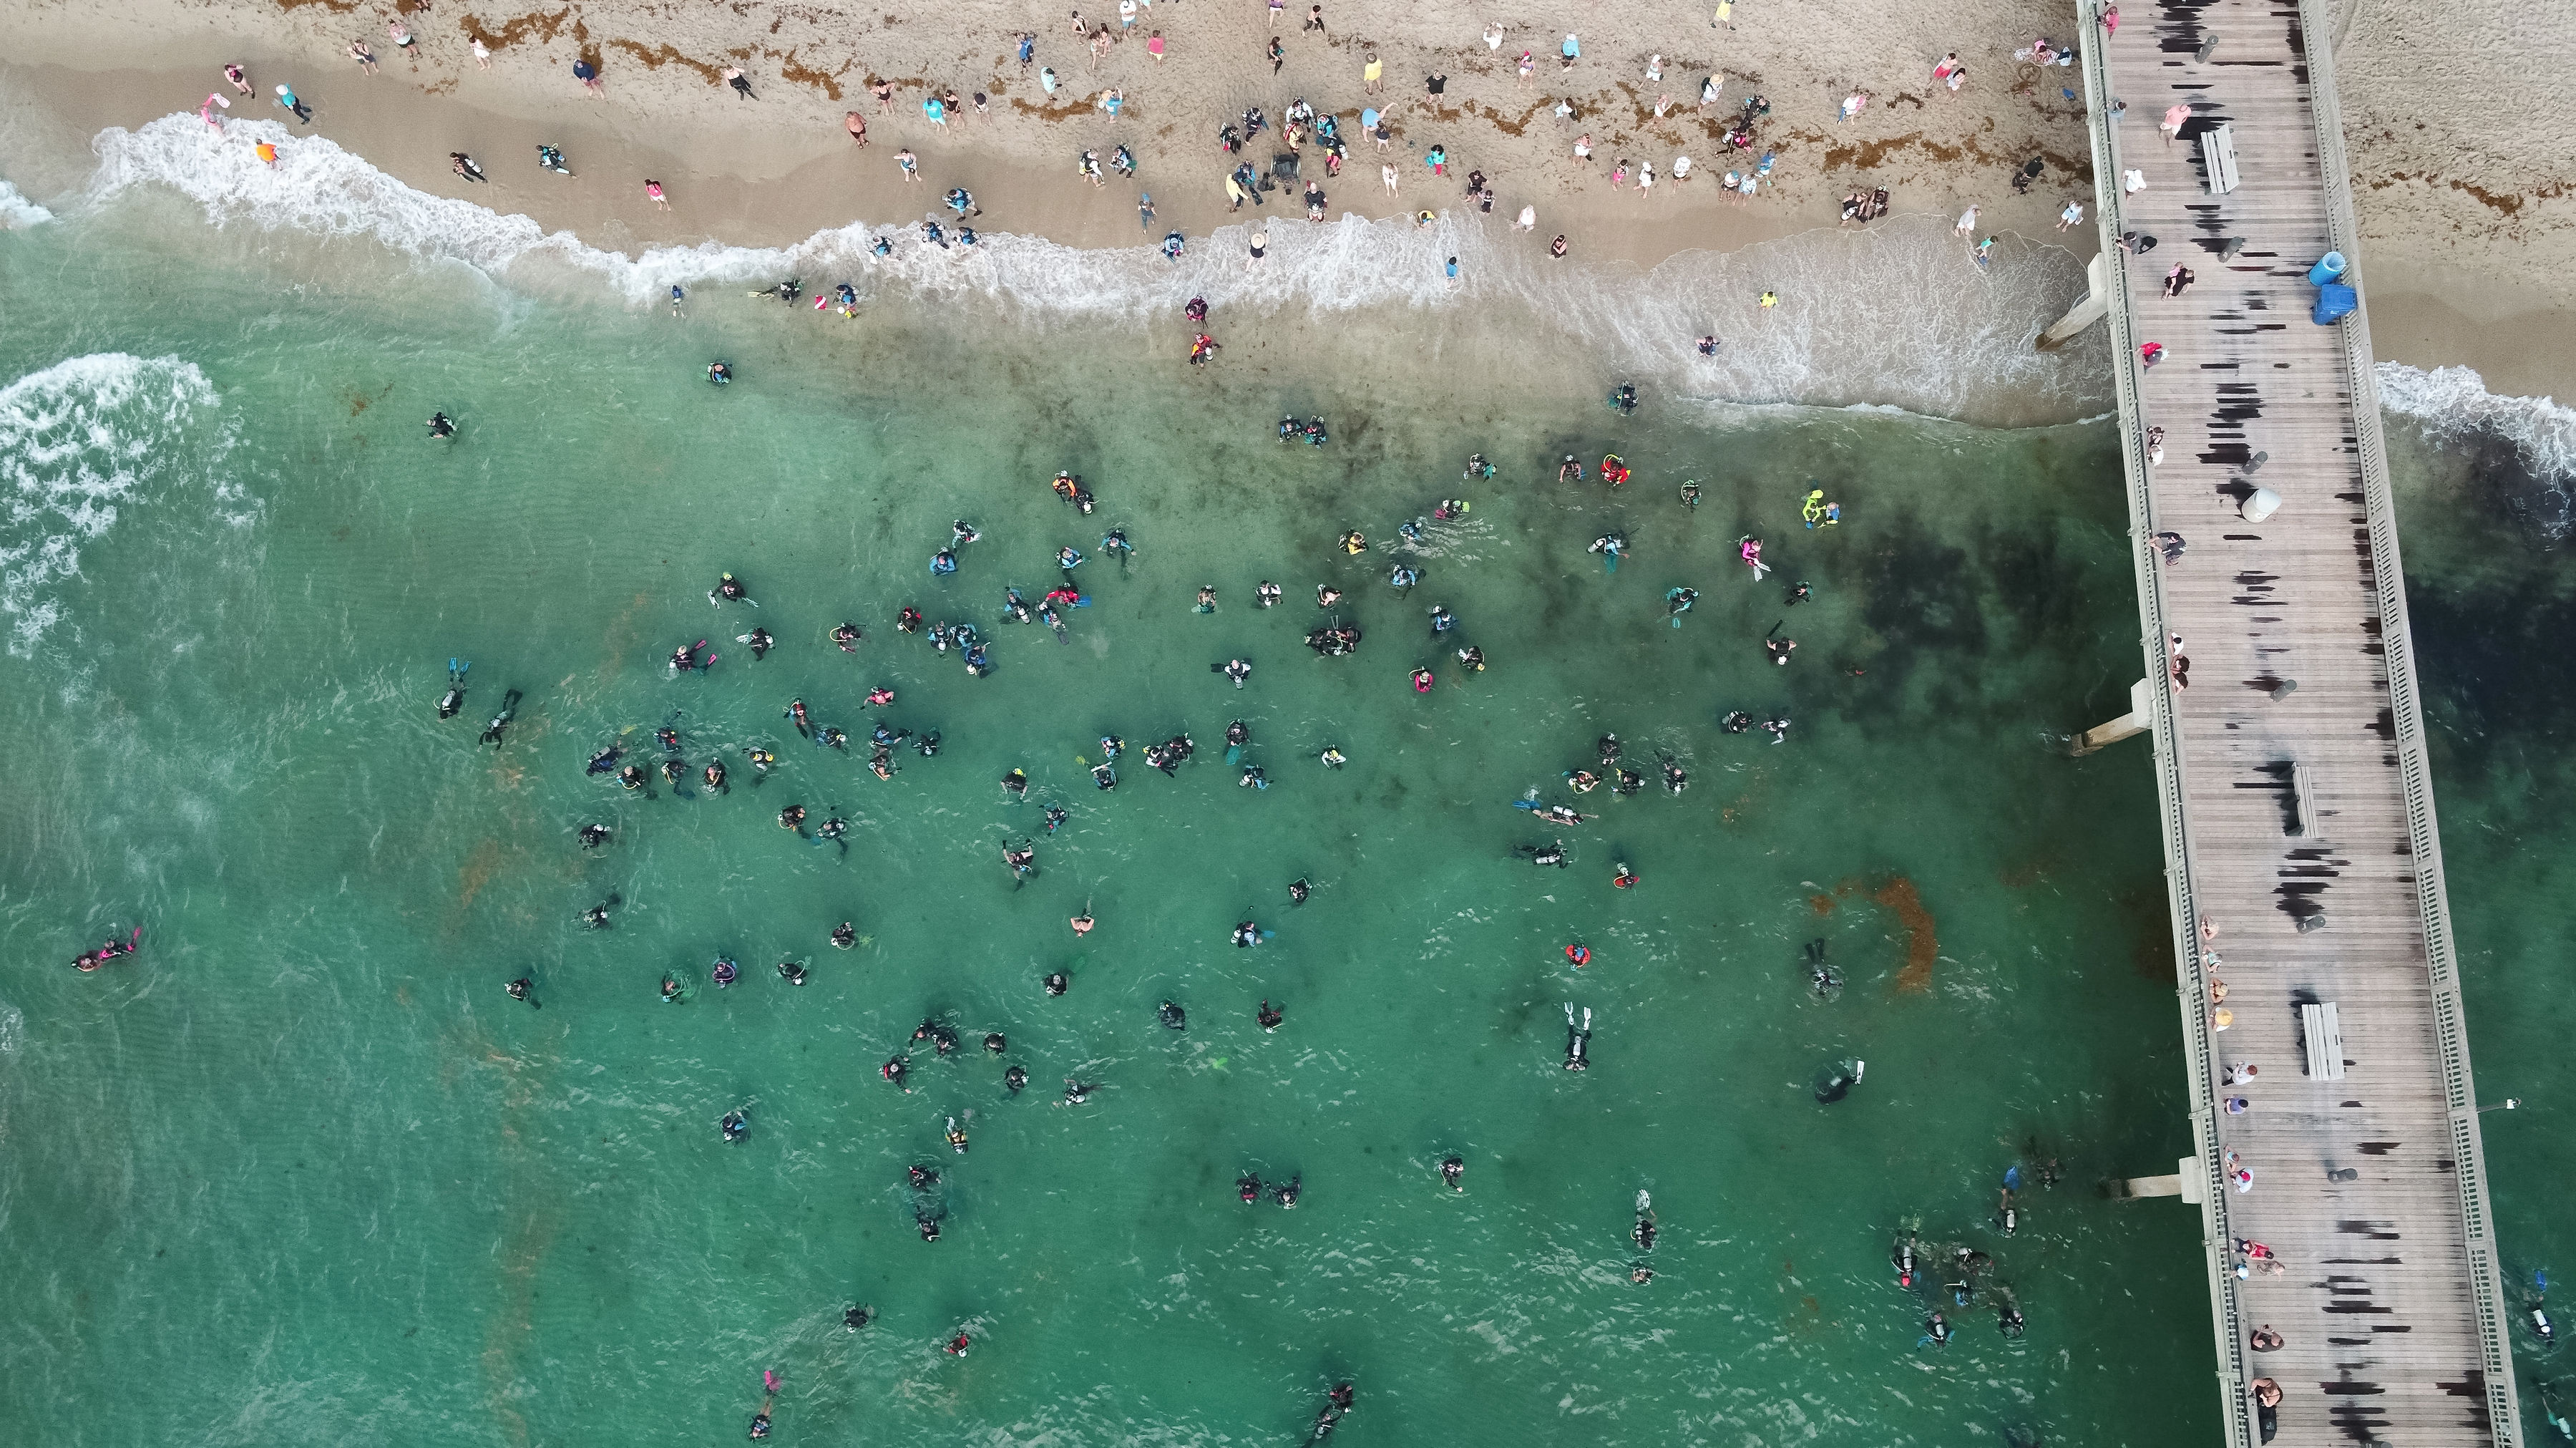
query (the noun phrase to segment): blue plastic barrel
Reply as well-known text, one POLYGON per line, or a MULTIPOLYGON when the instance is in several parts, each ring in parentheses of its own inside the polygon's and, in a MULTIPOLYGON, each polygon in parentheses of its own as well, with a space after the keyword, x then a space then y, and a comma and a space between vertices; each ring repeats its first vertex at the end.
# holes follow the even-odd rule
POLYGON ((2339 279, 2346 267, 2345 257, 2338 251, 2330 251, 2309 270, 2307 278, 2311 285, 2323 286, 2339 279))
POLYGON ((2320 287, 2318 298, 2311 318, 2317 325, 2328 325, 2353 312, 2357 306, 2357 294, 2353 287, 2337 283, 2329 283, 2320 287))

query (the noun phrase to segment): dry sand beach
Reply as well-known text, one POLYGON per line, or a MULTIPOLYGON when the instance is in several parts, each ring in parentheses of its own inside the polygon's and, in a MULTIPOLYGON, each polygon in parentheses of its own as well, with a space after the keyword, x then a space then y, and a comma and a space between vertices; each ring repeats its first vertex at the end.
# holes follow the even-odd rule
MULTIPOLYGON (((288 81, 315 110, 312 128, 411 186, 526 215, 611 250, 706 241, 779 246, 854 220, 907 224, 962 184, 985 210, 984 227, 1092 247, 1138 245, 1137 190, 1152 192, 1156 222, 1200 235, 1229 219, 1218 126, 1259 105, 1274 127, 1244 154, 1265 161, 1292 97, 1338 117, 1355 144, 1343 175, 1325 181, 1331 216, 1461 211, 1468 172, 1492 179, 1494 230, 1534 207, 1533 253, 1562 232, 1575 260, 1651 262, 1690 249, 1726 250, 1837 224, 1839 198, 1856 187, 1887 188, 1895 212, 1954 216, 1974 202, 1981 229, 2091 251, 2091 226, 2056 230, 2059 207, 2092 191, 2071 71, 2017 63, 2015 51, 2074 28, 2059 4, 1998 0, 1932 9, 1885 2, 1801 8, 1750 0, 1718 23, 1707 6, 1325 5, 1319 33, 1301 3, 1274 13, 1257 0, 1162 0, 1134 12, 975 0, 919 12, 829 5, 585 3, 501 13, 479 4, 310 0, 139 0, 109 8, 24 0, 0 14, 10 180, 30 196, 75 188, 94 164, 88 137, 196 107, 238 59, 259 91, 232 115, 274 118, 273 85, 288 81), (1075 159, 1124 144, 1138 157, 1138 179, 1086 185, 1075 159), (1752 152, 1731 152, 1721 138, 1744 100, 1758 94, 1772 107, 1752 152), (1720 192, 1717 177, 1767 151, 1776 166, 1750 201, 1720 192), (1650 194, 1611 182, 1618 163, 1654 163, 1663 181, 1650 194), (564 148, 575 180, 536 169, 532 138, 564 148), (483 160, 492 182, 473 186, 447 169, 456 149, 483 160), (924 115, 923 99, 951 88, 967 101, 942 124, 924 115), (1955 52, 1970 76, 1956 93, 1933 80, 1934 65, 1955 52), (1387 116, 1385 154, 1356 131, 1370 107, 1387 116), (2010 189, 2015 169, 2035 156, 2045 168, 2026 195, 2010 189), (854 109, 868 122, 869 146, 853 146, 841 118, 854 109), (923 180, 907 184, 894 157, 916 151, 923 180), (357 40, 380 68, 364 75, 347 50, 357 40), (642 187, 659 179, 673 204, 659 212, 642 187), (579 60, 601 73, 594 93, 573 78, 579 60), (1097 58, 1075 25, 1110 33, 1097 58), (1444 178, 1423 163, 1433 145, 1451 158, 1444 178), (742 70, 752 96, 728 89, 726 68, 742 70), (1694 174, 1674 185, 1672 159, 1686 154, 1694 174)), ((2576 286, 2563 262, 2576 236, 2576 106, 2551 79, 2576 58, 2576 26, 2486 0, 2429 14, 2351 0, 2338 49, 2356 194, 2372 249, 2376 338, 2383 359, 2477 367, 2495 393, 2571 393, 2576 286)), ((1293 185, 1269 198, 1276 225, 1304 224, 1293 185)))

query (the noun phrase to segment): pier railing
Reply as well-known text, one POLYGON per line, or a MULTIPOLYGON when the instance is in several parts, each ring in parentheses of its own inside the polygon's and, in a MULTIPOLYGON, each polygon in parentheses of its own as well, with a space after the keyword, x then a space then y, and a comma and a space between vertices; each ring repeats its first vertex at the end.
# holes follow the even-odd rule
POLYGON ((2167 625, 2155 534, 2159 529, 2142 434, 2141 378, 2125 255, 2114 249, 2123 229, 2120 141, 2094 0, 2077 0, 2085 41, 2080 47, 2097 193, 2096 215, 2108 291, 2115 391, 2122 419, 2122 460, 2131 520, 2131 556, 2136 578, 2170 907, 2204 1236, 2204 1253, 2219 1361, 2222 1420, 2229 1448, 2254 1448, 2257 1438, 2242 1352, 2246 1338, 2229 1255, 2228 1188, 2217 1143, 2217 1082, 2208 1017, 2211 981, 2199 950, 2192 837, 2186 816, 2184 762, 2176 741, 2174 690, 2165 641, 2176 632, 2167 625))
MULTIPOLYGON (((2518 1398, 2510 1356, 2509 1323, 2492 1223, 2478 1117, 2413 651, 2393 495, 2388 472, 2365 300, 2358 286, 2356 307, 2339 325, 2354 416, 2354 431, 2372 550, 2399 770, 2404 796, 2465 1239, 2494 1441, 2501 1448, 2521 1443, 2518 1398)), ((2357 271, 2359 231, 2354 216, 2331 40, 2319 0, 2300 0, 2300 17, 2331 242, 2357 271)))

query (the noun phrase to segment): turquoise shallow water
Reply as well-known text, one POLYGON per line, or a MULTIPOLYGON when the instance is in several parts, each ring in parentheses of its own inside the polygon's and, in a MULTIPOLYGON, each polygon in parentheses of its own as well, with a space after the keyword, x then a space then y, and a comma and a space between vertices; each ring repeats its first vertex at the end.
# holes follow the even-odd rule
MULTIPOLYGON (((2136 622, 2104 427, 2000 433, 1873 413, 1727 410, 1662 393, 1621 423, 1586 357, 1516 353, 1514 317, 1434 310, 1344 324, 1228 315, 1220 367, 1177 366, 1177 321, 1135 333, 973 305, 817 317, 704 287, 680 321, 284 237, 193 235, 176 209, 138 197, 0 242, 10 487, 4 723, 27 761, 0 841, 0 1190, 6 1435, 76 1443, 717 1441, 740 1433, 775 1368, 780 1441, 1301 1442, 1331 1382, 1356 1384, 1353 1442, 2177 1442, 2209 1433, 2208 1324, 2193 1215, 2102 1200, 2101 1180, 2164 1170, 2188 1146, 2149 774, 2132 754, 2065 760, 2061 736, 2124 708, 2136 622), (1603 730, 1690 769, 1686 795, 1585 796, 1597 822, 1539 829, 1509 806, 1528 789, 1557 800, 1603 730), (734 771, 729 796, 623 795, 581 763, 666 723, 734 771), (939 728, 946 747, 882 783, 779 716, 791 696, 840 727, 939 728), (1994 1258, 1969 1307, 1895 1287, 1887 1243, 1904 1226, 1994 1258), (1085 562, 1067 643, 997 619, 1005 583, 1035 595, 1114 522, 1140 556, 1085 562), (1436 534, 1410 597, 1383 581, 1395 524, 1464 488, 1476 509, 1436 534), (1105 730, 1140 745, 1186 728, 1202 750, 1171 779, 1129 754, 1112 795, 1084 773, 1105 730), (907 603, 992 637, 988 679, 891 627, 907 603), (1319 661, 1297 646, 1327 580, 1368 635, 1355 658, 1319 661), (1553 457, 1618 449, 1639 474, 1619 495, 1554 483, 1553 457), (876 1075, 926 1016, 964 1037, 955 1058, 916 1051, 909 1095, 876 1075), (2063 1160, 2008 1239, 1993 1222, 2003 1172, 2063 1160), (786 802, 853 820, 847 855, 774 826, 786 802), (63 965, 82 944, 142 923, 146 950, 93 976, 63 965), (1239 789, 1217 736, 1239 717, 1273 787, 1239 789), (1493 665, 1463 676, 1428 634, 1437 602, 1493 665), (1590 1071, 1561 1071, 1565 1001, 1597 1012, 1590 1071), (1234 1200, 1241 1172, 1303 1179, 1296 1211, 1234 1200), (984 530, 949 580, 924 566, 961 515, 984 530), (1785 745, 1715 727, 1736 707, 1793 717, 1785 745), (1815 1073, 1856 1056, 1868 1072, 1848 1101, 1817 1105, 1815 1073), (1331 421, 1328 449, 1276 443, 1283 408, 1331 421), (742 574, 762 607, 715 612, 703 596, 720 569, 742 574), (702 635, 724 655, 708 674, 672 679, 662 659, 702 635), (434 719, 450 656, 474 660, 465 713, 434 719), (1797 524, 1810 477, 1846 505, 1838 530, 1797 524), (497 751, 473 742, 504 688, 526 697, 497 751), (1063 466, 1100 493, 1082 520, 1044 486, 1063 466), (1036 877, 1015 889, 999 844, 1039 834, 1036 877), (1848 984, 1819 1001, 1802 960, 1817 939, 1848 984), (1782 572, 1757 586, 1732 554, 1758 531, 1782 572), (1572 867, 1534 871, 1511 847, 1562 836, 1572 867), (1663 1231, 1651 1255, 1626 1238, 1643 1189, 1663 1231), (1614 576, 1583 545, 1613 528, 1634 550, 1614 576), (1961 1329, 1946 1350, 1917 1342, 1936 1300, 1961 1329), (1802 647, 1784 671, 1758 645, 1777 619, 1802 647), (729 640, 756 620, 781 641, 765 661, 729 640), (463 420, 453 447, 422 439, 431 408, 463 420), (823 639, 845 617, 871 635, 853 658, 823 639), (1662 614, 1674 583, 1702 591, 1678 630, 1662 614), (1032 1078, 1013 1100, 985 1032, 1032 1078), (1087 1106, 1054 1104, 1066 1076, 1103 1084, 1087 1106), (614 893, 614 928, 584 931, 577 912, 614 893), (1240 693, 1208 668, 1238 654, 1256 667, 1240 693), (1332 541, 1355 525, 1381 545, 1352 561, 1332 541), (1460 485, 1470 450, 1503 475, 1460 485)), ((2451 612, 2416 595, 2459 755, 2440 761, 2483 1076, 2546 1080, 2549 989, 2516 964, 2567 935, 2555 879, 2548 706, 2508 702, 2520 656, 2480 663, 2481 619, 2558 596, 2492 509, 2456 503, 2409 562, 2464 587, 2451 612)), ((2490 1119, 2500 1214, 2547 1264, 2548 1121, 2490 1119)), ((2421 456, 2409 497, 2460 484, 2421 456)))

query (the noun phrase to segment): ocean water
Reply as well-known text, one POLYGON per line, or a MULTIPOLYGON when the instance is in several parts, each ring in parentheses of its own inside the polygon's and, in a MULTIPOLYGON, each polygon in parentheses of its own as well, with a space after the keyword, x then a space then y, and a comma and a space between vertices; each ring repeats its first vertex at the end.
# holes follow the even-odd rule
MULTIPOLYGON (((6 1437, 83 1444, 713 1440, 742 1432, 774 1370, 779 1441, 1049 1444, 1302 1442, 1331 1383, 1356 1385, 1346 1440, 1391 1443, 2164 1443, 2208 1436, 2210 1343, 2195 1214, 2101 1195, 2188 1149, 2150 775, 2133 753, 2066 759, 2064 736, 2121 711, 2139 659, 2112 435, 2103 424, 1997 431, 1889 411, 1724 405, 1718 379, 1492 295, 1450 304, 1394 288, 1359 306, 1210 290, 1225 355, 1197 371, 1161 280, 1109 311, 893 276, 854 320, 747 299, 736 272, 812 258, 715 258, 678 318, 595 268, 409 246, 378 223, 274 227, 146 178, 0 234, 1 721, 25 761, 0 840, 1 1399, 6 1437), (781 717, 790 698, 861 739, 876 720, 944 739, 884 782, 781 717), (1571 793, 1602 732, 1689 771, 1687 793, 1571 793), (1065 637, 1000 621, 1003 587, 1043 592, 1063 544, 1086 551, 1065 637), (667 725, 692 773, 633 795, 582 768, 610 743, 649 763, 667 725), (906 605, 989 636, 990 677, 893 628, 906 605), (1474 510, 1429 529, 1409 594, 1385 581, 1400 523, 1455 495, 1474 510), (1305 652, 1319 582, 1367 636, 1352 658, 1305 652), (1618 451, 1637 471, 1624 489, 1558 483, 1553 460, 1618 451), (786 803, 851 820, 847 851, 778 828, 786 803), (1888 1244, 1911 1228, 1935 1261, 1915 1291, 1895 1285, 1888 1244), (1939 1288, 1953 1246, 1991 1255, 1965 1307, 1939 1288), (1589 1071, 1563 1071, 1566 1003, 1594 1012, 1589 1071), (142 952, 87 976, 69 957, 140 925, 142 952), (1240 718, 1269 788, 1240 787, 1219 735, 1240 718), (1236 1201, 1242 1173, 1303 1184, 1295 1210, 1236 1201), (1185 729, 1201 751, 1167 779, 1139 751, 1185 729), (1084 475, 1100 510, 1080 518, 1045 486, 1058 467, 1084 475), (1532 791, 1598 818, 1544 827, 1512 807, 1532 791), (946 579, 926 567, 961 517, 982 530, 946 579), (1718 727, 1732 709, 1791 718, 1786 742, 1718 727), (1278 443, 1282 412, 1327 419, 1328 447, 1278 443), (1130 742, 1114 793, 1091 785, 1105 731, 1130 742), (472 660, 464 710, 436 719, 450 658, 472 660), (524 695, 498 748, 475 742, 507 689, 524 695), (1861 1059, 1849 1098, 1819 1105, 1818 1074, 1861 1059), (704 636, 719 661, 675 678, 668 652, 704 636), (744 578, 759 608, 709 606, 721 570, 744 578), (1844 505, 1838 527, 1801 526, 1811 486, 1844 505), (2020 1168, 2019 1232, 1999 1229, 1997 1189, 2020 1168), (1000 846, 1034 837, 1037 873, 1015 883, 1000 846), (1779 571, 1757 583, 1733 546, 1751 532, 1779 571), (1651 1253, 1629 1240, 1642 1190, 1662 1232, 1651 1253), (962 1039, 946 1060, 911 1039, 926 1018, 962 1039), (1534 869, 1512 849, 1555 839, 1570 867, 1534 869), (1600 401, 1625 376, 1645 400, 1625 421, 1600 401), (1585 545, 1613 530, 1631 545, 1615 574, 1585 545), (1137 545, 1127 568, 1094 546, 1112 524, 1137 545), (1810 991, 1811 947, 1844 984, 1810 991)), ((2499 1213, 2547 1265, 2550 950, 2566 943, 2549 696, 2484 641, 2497 608, 2551 638, 2551 556, 2456 440, 2408 445, 2408 499, 2447 527, 2408 556, 2461 590, 2416 604, 2455 757, 2439 762, 2483 1078, 2531 1081, 2535 1119, 2490 1123, 2499 1213)), ((1909 403, 1961 392, 1928 364, 1909 403)))

